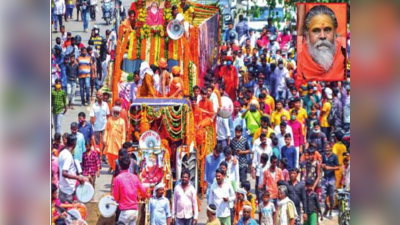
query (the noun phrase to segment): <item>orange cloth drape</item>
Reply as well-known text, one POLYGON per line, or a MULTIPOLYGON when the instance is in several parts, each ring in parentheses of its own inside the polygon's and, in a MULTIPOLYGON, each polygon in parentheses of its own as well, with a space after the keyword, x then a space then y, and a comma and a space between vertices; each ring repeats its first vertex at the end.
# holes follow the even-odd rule
POLYGON ((319 65, 314 61, 309 53, 308 49, 307 42, 304 42, 302 47, 303 51, 299 53, 298 60, 298 72, 297 79, 314 80, 334 81, 343 80, 345 79, 344 72, 345 65, 344 62, 345 58, 342 53, 341 49, 341 45, 339 41, 336 41, 336 52, 334 56, 334 61, 332 67, 327 73, 324 68, 319 65))
POLYGON ((208 99, 202 99, 199 103, 199 107, 204 110, 208 112, 209 113, 203 112, 202 113, 202 118, 204 119, 208 118, 212 120, 212 116, 214 113, 213 107, 213 103, 208 99))
POLYGON ((238 82, 238 77, 236 67, 232 66, 230 68, 227 66, 223 66, 220 71, 220 74, 223 78, 225 86, 225 90, 227 94, 228 94, 232 101, 235 101, 236 99, 236 93, 238 82))
MULTIPOLYGON (((125 125, 125 121, 121 118, 116 118, 112 116, 112 117, 108 118, 105 131, 104 137, 104 141, 106 145, 105 152, 107 156, 112 155, 118 156, 118 152, 122 147, 123 142, 126 140, 125 125)), ((109 161, 110 165, 110 166, 114 163, 109 161)))

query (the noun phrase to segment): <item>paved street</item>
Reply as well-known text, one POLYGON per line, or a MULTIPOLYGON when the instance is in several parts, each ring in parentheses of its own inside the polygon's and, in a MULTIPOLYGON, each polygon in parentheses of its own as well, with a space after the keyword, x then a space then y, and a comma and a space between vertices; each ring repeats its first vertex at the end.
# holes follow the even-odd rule
MULTIPOLYGON (((105 29, 111 29, 111 26, 105 26, 105 22, 102 18, 102 12, 97 12, 96 19, 98 20, 90 22, 89 30, 88 34, 83 32, 83 22, 81 21, 77 22, 76 19, 76 7, 74 10, 73 19, 68 21, 69 22, 64 22, 67 32, 72 32, 72 36, 78 35, 82 35, 82 42, 87 46, 90 35, 90 31, 95 24, 100 28, 100 35, 105 36, 105 29)), ((62 125, 62 133, 69 132, 69 127, 72 122, 77 122, 77 116, 79 112, 85 112, 89 121, 89 112, 90 106, 84 107, 80 106, 81 100, 79 93, 79 88, 76 91, 76 105, 74 110, 69 109, 66 114, 63 118, 62 125)), ((109 193, 110 187, 111 178, 111 174, 107 173, 108 167, 105 163, 101 171, 101 176, 96 181, 95 194, 94 201, 98 202, 102 195, 109 193)), ((202 199, 201 209, 198 224, 205 224, 207 219, 206 214, 206 201, 202 199)), ((52 46, 54 46, 56 37, 60 36, 60 32, 56 33, 52 33, 52 46)), ((122 0, 123 3, 128 11, 131 1, 126 0, 122 0)), ((330 225, 331 224, 338 224, 334 221, 325 220, 322 224, 330 225)), ((250 178, 252 186, 254 186, 254 180, 250 178)), ((101 3, 99 3, 99 7, 101 10, 101 3)), ((55 130, 52 130, 53 135, 55 130)), ((91 212, 88 212, 89 215, 91 212)), ((336 216, 333 217, 336 219, 336 216)))

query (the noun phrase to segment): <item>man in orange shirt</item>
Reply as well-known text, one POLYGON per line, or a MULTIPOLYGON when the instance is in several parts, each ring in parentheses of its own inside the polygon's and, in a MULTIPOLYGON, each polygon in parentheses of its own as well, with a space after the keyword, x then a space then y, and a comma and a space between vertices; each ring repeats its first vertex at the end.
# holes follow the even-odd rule
POLYGON ((277 167, 277 163, 278 159, 273 153, 270 159, 270 168, 264 172, 264 175, 263 184, 259 186, 259 190, 266 189, 269 193, 270 191, 270 196, 275 206, 277 205, 278 189, 277 181, 283 180, 282 170, 281 169, 277 167))
POLYGON ((156 92, 154 86, 154 77, 153 79, 154 74, 153 69, 152 71, 148 63, 144 61, 145 62, 142 62, 140 69, 140 78, 142 81, 142 86, 141 84, 139 95, 140 93, 140 97, 154 97, 156 96, 156 92))
POLYGON ((207 97, 207 90, 206 88, 202 88, 201 91, 201 97, 202 97, 200 101, 199 102, 199 106, 202 112, 202 118, 204 119, 208 118, 212 121, 213 121, 214 115, 213 104, 207 97))
POLYGON ((227 56, 226 59, 226 66, 223 66, 220 71, 220 74, 223 79, 223 81, 225 85, 225 90, 227 94, 228 94, 232 101, 236 101, 236 91, 238 87, 239 83, 238 75, 237 72, 236 67, 232 66, 233 59, 231 56, 227 56))
POLYGON ((169 97, 171 97, 182 98, 184 94, 183 90, 184 90, 183 84, 183 80, 180 78, 180 74, 181 70, 179 66, 174 66, 172 69, 173 78, 170 84, 170 88, 169 97))

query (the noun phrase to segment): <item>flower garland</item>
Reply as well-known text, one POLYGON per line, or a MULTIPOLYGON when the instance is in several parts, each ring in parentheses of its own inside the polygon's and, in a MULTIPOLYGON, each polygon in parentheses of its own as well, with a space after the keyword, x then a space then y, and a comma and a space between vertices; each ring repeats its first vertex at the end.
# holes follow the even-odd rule
POLYGON ((185 36, 184 36, 180 39, 182 39, 183 49, 184 49, 183 54, 183 78, 184 86, 183 84, 184 91, 184 95, 188 95, 190 94, 189 77, 189 63, 191 60, 191 55, 190 48, 187 37, 185 36))
POLYGON ((123 57, 124 53, 125 54, 128 43, 128 33, 129 32, 125 31, 124 27, 120 27, 119 31, 118 42, 123 44, 118 47, 117 47, 115 63, 113 80, 112 81, 112 93, 113 103, 118 97, 118 83, 120 82, 121 78, 122 71, 121 68, 121 64, 123 57))
POLYGON ((136 36, 136 30, 133 30, 130 34, 130 39, 128 53, 128 58, 129 60, 133 60, 137 58, 137 52, 138 38, 136 36))
POLYGON ((194 71, 194 67, 193 69, 194 65, 193 62, 190 61, 189 64, 189 87, 190 95, 193 96, 193 87, 195 74, 193 73, 194 71))
POLYGON ((151 27, 146 24, 144 24, 142 28, 140 30, 141 39, 145 39, 144 38, 149 36, 151 33, 151 27))

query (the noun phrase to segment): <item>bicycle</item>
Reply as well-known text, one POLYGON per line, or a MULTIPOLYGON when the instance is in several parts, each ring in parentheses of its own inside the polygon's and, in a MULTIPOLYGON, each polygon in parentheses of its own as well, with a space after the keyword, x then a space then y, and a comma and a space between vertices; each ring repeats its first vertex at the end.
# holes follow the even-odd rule
POLYGON ((336 189, 336 194, 339 204, 339 208, 338 221, 339 225, 350 225, 350 208, 349 203, 350 197, 350 193, 348 190, 344 189, 338 189, 337 191, 336 189))

